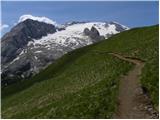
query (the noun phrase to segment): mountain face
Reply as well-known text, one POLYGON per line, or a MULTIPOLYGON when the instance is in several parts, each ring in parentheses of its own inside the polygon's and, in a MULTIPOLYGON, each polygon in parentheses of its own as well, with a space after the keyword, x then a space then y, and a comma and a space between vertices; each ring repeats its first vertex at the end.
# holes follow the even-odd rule
POLYGON ((54 26, 56 25, 46 23, 31 19, 26 19, 21 22, 11 29, 11 31, 5 34, 2 38, 1 50, 2 66, 2 85, 7 85, 12 83, 19 79, 30 77, 30 76, 39 72, 39 70, 43 69, 60 57, 66 53, 75 49, 88 45, 92 44, 101 40, 109 38, 111 35, 116 34, 123 31, 128 29, 128 28, 115 22, 73 22, 59 26, 54 26))
POLYGON ((84 29, 83 33, 87 36, 88 36, 93 40, 95 40, 92 42, 97 42, 101 40, 104 40, 106 38, 104 36, 100 36, 100 34, 98 30, 94 27, 92 26, 91 30, 90 30, 87 28, 84 29))
POLYGON ((55 26, 48 24, 46 24, 42 22, 34 21, 30 19, 28 19, 21 23, 20 23, 16 26, 8 33, 2 37, 2 63, 4 64, 13 60, 21 51, 20 49, 24 47, 30 40, 34 39, 38 39, 42 37, 42 36, 46 36, 48 33, 52 33, 56 32, 55 26))

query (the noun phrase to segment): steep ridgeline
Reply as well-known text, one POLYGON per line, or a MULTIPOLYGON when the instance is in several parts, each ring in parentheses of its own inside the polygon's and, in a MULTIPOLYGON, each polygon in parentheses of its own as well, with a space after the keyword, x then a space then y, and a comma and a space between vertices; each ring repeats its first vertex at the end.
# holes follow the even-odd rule
POLYGON ((26 78, 31 76, 39 72, 39 70, 43 69, 47 66, 66 53, 73 50, 84 46, 89 45, 109 37, 112 35, 128 29, 128 28, 115 22, 73 22, 58 26, 40 21, 35 20, 31 19, 26 19, 21 22, 11 29, 11 31, 6 34, 2 37, 2 56, 1 54, 2 60, 2 86, 7 85, 13 83, 19 79, 26 78))

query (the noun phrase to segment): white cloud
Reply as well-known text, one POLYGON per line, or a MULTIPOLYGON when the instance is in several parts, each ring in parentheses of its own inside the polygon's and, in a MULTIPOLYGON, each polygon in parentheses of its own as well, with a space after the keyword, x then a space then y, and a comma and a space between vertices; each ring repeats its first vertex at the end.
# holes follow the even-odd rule
POLYGON ((14 24, 13 22, 13 26, 17 25, 16 21, 14 24))
POLYGON ((41 17, 29 15, 23 15, 19 18, 18 22, 22 22, 28 19, 36 20, 37 21, 47 23, 47 24, 51 24, 57 26, 57 23, 54 21, 46 17, 41 17))
POLYGON ((0 31, 4 30, 4 29, 9 27, 9 25, 5 24, 2 25, 1 23, 0 27, 0 31))

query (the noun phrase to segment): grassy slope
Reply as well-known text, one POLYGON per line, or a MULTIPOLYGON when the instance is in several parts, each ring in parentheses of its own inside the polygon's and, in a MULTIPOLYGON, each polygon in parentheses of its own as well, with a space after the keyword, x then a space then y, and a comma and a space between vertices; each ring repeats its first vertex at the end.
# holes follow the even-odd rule
POLYGON ((158 60, 158 26, 153 26, 151 27, 137 28, 116 35, 107 40, 101 42, 94 45, 89 46, 76 50, 65 55, 39 74, 30 80, 17 84, 11 86, 2 90, 2 118, 110 118, 113 114, 116 108, 116 99, 118 88, 119 80, 121 75, 125 74, 134 66, 131 64, 106 54, 99 54, 94 51, 109 51, 116 52, 135 57, 145 60, 146 62, 143 72, 141 76, 142 85, 147 88, 154 104, 156 107, 158 104, 158 60))

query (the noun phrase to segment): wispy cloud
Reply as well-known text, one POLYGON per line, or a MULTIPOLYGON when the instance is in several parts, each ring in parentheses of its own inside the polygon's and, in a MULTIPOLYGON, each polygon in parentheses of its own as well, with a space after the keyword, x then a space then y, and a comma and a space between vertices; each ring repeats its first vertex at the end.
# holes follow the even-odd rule
POLYGON ((54 21, 53 21, 50 19, 46 17, 43 17, 33 16, 29 14, 25 15, 22 15, 19 19, 18 23, 21 22, 26 21, 24 20, 30 19, 35 20, 40 22, 44 22, 48 24, 52 24, 54 25, 58 24, 54 21))
POLYGON ((0 25, 0 31, 2 31, 10 26, 6 24, 2 24, 4 25, 0 25))

